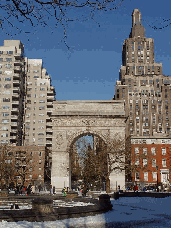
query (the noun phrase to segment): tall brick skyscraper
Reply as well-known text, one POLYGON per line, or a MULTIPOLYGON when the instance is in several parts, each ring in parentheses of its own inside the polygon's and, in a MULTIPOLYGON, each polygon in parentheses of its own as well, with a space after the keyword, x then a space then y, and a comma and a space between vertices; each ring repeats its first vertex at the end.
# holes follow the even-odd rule
POLYGON ((119 100, 125 100, 125 106, 126 114, 128 118, 126 130, 126 136, 132 135, 133 136, 152 136, 158 133, 162 133, 165 135, 169 134, 170 130, 170 119, 171 119, 169 110, 170 104, 170 77, 163 75, 162 70, 162 63, 156 63, 154 56, 154 40, 151 38, 145 38, 145 29, 141 23, 141 14, 139 10, 135 9, 132 15, 132 25, 131 32, 129 38, 124 41, 122 53, 122 58, 123 64, 120 70, 120 80, 116 84, 115 91, 115 95, 114 99, 119 100))

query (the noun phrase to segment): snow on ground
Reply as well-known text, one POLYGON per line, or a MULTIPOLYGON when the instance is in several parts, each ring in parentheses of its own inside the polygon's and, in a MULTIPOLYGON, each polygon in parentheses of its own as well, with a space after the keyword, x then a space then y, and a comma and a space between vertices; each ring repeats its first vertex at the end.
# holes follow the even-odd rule
POLYGON ((170 208, 171 202, 171 197, 162 198, 134 197, 127 197, 116 200, 111 200, 113 206, 113 210, 106 213, 99 214, 94 216, 90 216, 84 217, 53 221, 43 222, 29 222, 25 221, 19 222, 8 222, 4 221, 0 222, 0 228, 15 228, 13 227, 22 228, 53 228, 82 227, 96 227, 100 228, 107 227, 113 228, 114 227, 157 227, 171 227, 171 212, 170 208))
POLYGON ((62 207, 71 207, 80 206, 84 206, 95 205, 91 203, 80 202, 76 202, 72 201, 73 202, 67 202, 60 200, 53 200, 53 203, 55 208, 62 207))

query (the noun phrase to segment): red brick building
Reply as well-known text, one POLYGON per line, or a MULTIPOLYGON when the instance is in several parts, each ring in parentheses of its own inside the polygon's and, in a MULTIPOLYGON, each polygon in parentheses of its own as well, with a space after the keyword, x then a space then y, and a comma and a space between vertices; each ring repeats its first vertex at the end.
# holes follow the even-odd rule
POLYGON ((158 133, 157 136, 147 137, 141 136, 143 137, 131 137, 131 169, 130 167, 132 178, 132 182, 139 184, 137 183, 143 183, 146 185, 153 185, 158 183, 162 183, 164 185, 169 185, 171 182, 170 167, 171 169, 171 138, 161 136, 160 137, 158 133))
POLYGON ((14 186, 18 185, 22 185, 24 184, 26 186, 30 184, 33 185, 43 185, 46 177, 48 166, 48 151, 45 146, 8 146, 4 147, 1 147, 1 160, 4 160, 5 166, 0 169, 0 175, 5 178, 1 178, 1 182, 2 182, 7 186, 13 182, 14 186), (4 175, 3 170, 8 164, 7 168, 11 170, 12 174, 4 175), (2 156, 3 153, 3 158, 2 156))

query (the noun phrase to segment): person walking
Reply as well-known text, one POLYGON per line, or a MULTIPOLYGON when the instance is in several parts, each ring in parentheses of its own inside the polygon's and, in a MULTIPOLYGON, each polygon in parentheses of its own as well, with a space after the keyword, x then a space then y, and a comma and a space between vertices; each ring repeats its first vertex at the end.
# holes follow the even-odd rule
POLYGON ((64 197, 66 197, 66 187, 64 187, 62 191, 64 197))
POLYGON ((82 191, 82 196, 85 197, 86 197, 86 193, 88 192, 88 187, 85 185, 82 191))

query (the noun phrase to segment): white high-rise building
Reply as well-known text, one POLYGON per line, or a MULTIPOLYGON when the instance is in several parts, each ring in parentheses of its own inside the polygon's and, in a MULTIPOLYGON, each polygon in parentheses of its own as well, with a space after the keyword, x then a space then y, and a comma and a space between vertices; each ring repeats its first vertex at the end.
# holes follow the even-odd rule
POLYGON ((1 96, 0 101, 0 124, 1 144, 16 145, 24 145, 28 146, 32 145, 37 146, 46 146, 50 149, 52 145, 52 123, 49 116, 52 111, 53 106, 53 102, 55 99, 55 90, 51 83, 51 79, 44 68, 42 68, 42 59, 27 59, 24 55, 24 45, 18 40, 4 40, 4 46, 0 46, 0 92, 1 96))

